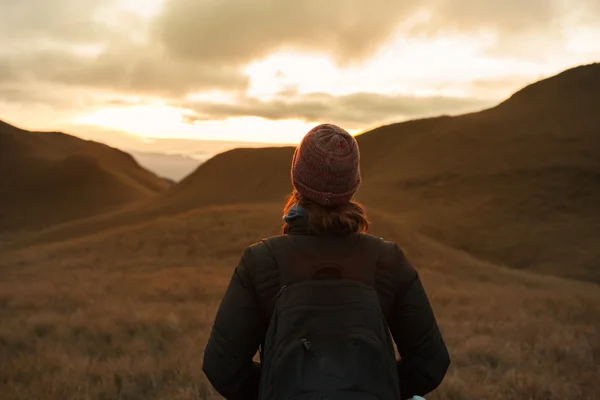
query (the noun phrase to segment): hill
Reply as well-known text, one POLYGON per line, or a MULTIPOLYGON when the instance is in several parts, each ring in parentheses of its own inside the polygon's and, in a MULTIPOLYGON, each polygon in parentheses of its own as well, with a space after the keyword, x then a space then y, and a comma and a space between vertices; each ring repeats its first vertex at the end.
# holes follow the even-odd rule
POLYGON ((169 183, 143 168, 128 154, 100 143, 84 140, 59 132, 35 132, 25 131, 0 121, 0 216, 0 233, 39 229, 63 222, 100 214, 155 196, 169 187, 169 183))
MULTIPOLYGON (((213 322, 215 310, 245 246, 265 236, 276 233, 281 223, 279 206, 256 204, 209 207, 133 224, 60 243, 42 245, 4 253, 0 260, 1 281, 0 288, 0 390, 6 400, 26 399, 61 400, 78 393, 77 398, 217 399, 201 372, 202 353, 213 322)), ((428 399, 593 399, 600 387, 595 374, 600 347, 600 289, 595 285, 501 268, 439 243, 406 228, 401 217, 373 211, 373 233, 398 242, 418 270, 430 298, 452 358, 452 365, 444 382, 428 399)))
POLYGON ((573 69, 525 88, 497 107, 477 113, 455 117, 444 117, 387 126, 360 136, 359 142, 365 156, 365 183, 359 195, 365 202, 386 210, 394 210, 421 231, 451 246, 501 264, 600 282, 600 249, 596 244, 600 239, 600 158, 596 155, 600 147, 600 114, 593 111, 600 100, 600 63, 573 69))
MULTIPOLYGON (((444 116, 388 125, 359 135, 364 182, 357 197, 370 208, 397 216, 405 227, 446 245, 499 265, 600 282, 600 213, 597 205, 600 201, 600 114, 594 111, 600 100, 600 63, 572 69, 524 88, 496 107, 462 116, 444 116)), ((236 149, 218 155, 203 164, 189 176, 160 195, 124 213, 118 212, 56 227, 34 235, 13 246, 60 240, 185 212, 199 207, 261 203, 281 203, 284 196, 290 192, 289 171, 293 149, 289 147, 254 149, 236 149)))
POLYGON ((159 207, 181 211, 209 205, 245 203, 258 203, 283 201, 284 194, 292 190, 290 179, 290 164, 293 153, 293 147, 274 147, 272 148, 239 148, 222 153, 199 166, 194 172, 163 194, 156 202, 159 207))
MULTIPOLYGON (((357 197, 371 208, 392 212, 402 218, 405 224, 451 246, 500 264, 600 282, 600 248, 596 245, 600 240, 600 156, 600 114, 594 110, 600 102, 600 63, 575 68, 528 86, 494 108, 462 116, 430 118, 385 126, 358 136, 361 152, 364 183, 357 197)), ((184 210, 199 206, 269 201, 278 201, 290 191, 289 170, 292 148, 235 150, 216 156, 158 199, 162 206, 184 210)))

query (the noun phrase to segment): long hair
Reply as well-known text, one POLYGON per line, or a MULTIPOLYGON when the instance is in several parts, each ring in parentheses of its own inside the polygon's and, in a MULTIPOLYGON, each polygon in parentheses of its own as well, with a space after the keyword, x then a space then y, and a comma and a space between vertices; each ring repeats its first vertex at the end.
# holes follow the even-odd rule
MULTIPOLYGON (((293 191, 288 197, 283 212, 283 216, 287 215, 290 209, 297 204, 307 210, 309 215, 308 220, 308 228, 310 233, 317 235, 333 235, 353 233, 366 233, 369 227, 369 223, 364 206, 354 199, 344 204, 333 206, 323 206, 307 199, 303 199, 298 192, 293 191)), ((289 226, 285 221, 282 229, 283 233, 287 233, 289 226)))

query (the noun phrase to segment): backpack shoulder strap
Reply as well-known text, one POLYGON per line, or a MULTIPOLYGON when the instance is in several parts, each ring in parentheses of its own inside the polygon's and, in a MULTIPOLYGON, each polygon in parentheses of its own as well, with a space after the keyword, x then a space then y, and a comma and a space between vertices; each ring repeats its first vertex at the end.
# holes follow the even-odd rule
POLYGON ((262 241, 265 245, 274 259, 280 274, 280 286, 288 285, 298 280, 299 271, 302 265, 302 254, 297 250, 295 245, 289 235, 285 234, 264 239, 262 241))

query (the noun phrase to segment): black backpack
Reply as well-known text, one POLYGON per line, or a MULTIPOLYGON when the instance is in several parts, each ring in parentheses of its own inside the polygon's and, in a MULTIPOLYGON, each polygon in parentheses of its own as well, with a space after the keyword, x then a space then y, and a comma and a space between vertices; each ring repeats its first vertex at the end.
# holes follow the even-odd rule
POLYGON ((333 260, 321 259, 302 252, 295 245, 292 238, 285 235, 269 239, 265 241, 276 261, 281 275, 282 287, 277 296, 261 356, 262 366, 260 389, 260 400, 400 400, 400 395, 394 347, 374 284, 377 259, 382 239, 369 235, 360 235, 352 251, 343 259, 333 260))

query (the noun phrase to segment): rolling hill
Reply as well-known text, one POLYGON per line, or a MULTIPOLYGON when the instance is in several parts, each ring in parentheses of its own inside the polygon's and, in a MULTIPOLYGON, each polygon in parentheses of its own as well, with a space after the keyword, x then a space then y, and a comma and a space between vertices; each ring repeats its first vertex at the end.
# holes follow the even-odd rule
POLYGON ((514 267, 552 273, 600 282, 600 205, 600 114, 594 110, 600 101, 600 63, 573 69, 525 88, 497 107, 477 113, 455 117, 444 117, 387 126, 360 136, 359 141, 364 153, 366 183, 359 194, 362 200, 379 208, 397 212, 408 223, 441 242, 494 262, 514 267))
MULTIPOLYGON (((600 63, 575 68, 528 86, 494 108, 459 116, 444 116, 388 125, 359 135, 364 182, 356 197, 371 209, 396 215, 404 226, 451 247, 500 265, 600 282, 600 209, 600 156, 600 114, 594 111, 600 100, 600 63)), ((283 197, 290 192, 289 169, 293 150, 290 146, 277 148, 235 149, 215 156, 179 183, 134 209, 58 226, 29 238, 29 243, 60 240, 130 224, 141 224, 148 220, 183 213, 199 207, 267 203, 281 204, 283 197)))
POLYGON ((155 201, 158 207, 172 210, 185 211, 202 206, 226 204, 247 203, 281 202, 285 193, 292 190, 290 179, 290 164, 294 149, 290 147, 275 147, 271 148, 239 148, 222 153, 199 166, 195 171, 179 183, 171 188, 155 201))
MULTIPOLYGON (((476 113, 453 117, 445 116, 389 125, 359 135, 364 183, 357 197, 371 208, 394 213, 402 218, 405 224, 446 244, 499 264, 600 282, 600 179, 600 114, 596 111, 600 100, 600 63, 572 69, 524 88, 496 107, 476 113)), ((183 211, 199 206, 279 201, 290 191, 289 172, 292 148, 238 149, 217 156, 197 169, 193 174, 158 198, 157 203, 166 208, 178 208, 183 211)))
POLYGON ((59 132, 33 132, 22 130, 0 121, 0 206, 0 232, 40 229, 59 223, 104 213, 154 196, 168 188, 169 183, 143 168, 128 154, 100 143, 84 140, 59 132))
MULTIPOLYGON (((211 329, 217 307, 245 247, 263 236, 277 233, 280 222, 280 206, 255 204, 200 208, 179 215, 154 219, 61 242, 30 247, 6 253, 0 258, 0 317, 0 389, 4 399, 62 400, 80 392, 83 398, 173 399, 178 400, 218 399, 201 372, 202 354, 211 329)), ((501 268, 439 243, 404 226, 401 217, 373 211, 373 233, 398 242, 417 269, 430 298, 452 358, 452 365, 442 386, 426 398, 433 400, 464 399, 564 399, 591 400, 600 389, 596 371, 600 347, 600 290, 597 285, 501 268)))

